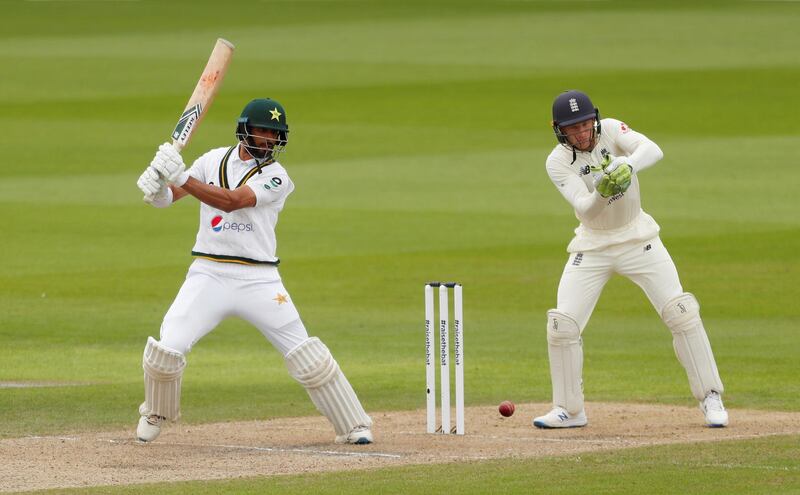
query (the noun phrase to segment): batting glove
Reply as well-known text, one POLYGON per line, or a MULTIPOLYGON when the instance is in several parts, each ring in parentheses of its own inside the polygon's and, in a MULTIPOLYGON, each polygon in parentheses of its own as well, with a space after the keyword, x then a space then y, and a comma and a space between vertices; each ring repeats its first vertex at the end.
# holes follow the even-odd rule
POLYGON ((184 185, 190 176, 186 171, 182 157, 172 144, 167 142, 159 146, 159 148, 150 166, 157 171, 160 175, 170 183, 178 187, 184 185))
POLYGON ((171 203, 171 196, 168 184, 152 167, 148 167, 138 180, 137 185, 144 194, 143 201, 151 205, 162 207, 171 203))
POLYGON ((160 185, 161 183, 161 188, 152 196, 144 195, 146 196, 142 199, 146 202, 152 205, 157 207, 162 208, 171 204, 172 200, 172 195, 169 186, 163 178, 158 178, 160 185))
POLYGON ((147 167, 137 181, 137 185, 142 192, 144 193, 145 197, 151 197, 158 193, 163 183, 158 173, 151 167, 147 167))

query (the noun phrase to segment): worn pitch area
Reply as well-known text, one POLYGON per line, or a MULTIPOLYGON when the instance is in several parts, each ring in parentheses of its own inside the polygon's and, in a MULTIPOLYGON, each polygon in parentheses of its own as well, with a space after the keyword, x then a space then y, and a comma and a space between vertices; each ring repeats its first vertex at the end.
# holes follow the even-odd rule
POLYGON ((466 412, 467 435, 463 436, 425 434, 425 410, 373 413, 375 443, 367 446, 335 445, 331 426, 321 417, 285 418, 272 420, 192 425, 169 425, 155 443, 143 444, 134 440, 135 417, 127 430, 71 435, 15 438, 0 441, 0 492, 72 487, 216 479, 389 467, 403 465, 563 455, 663 444, 731 440, 800 433, 800 413, 730 409, 730 427, 718 429, 705 428, 698 408, 658 405, 589 403, 586 408, 589 421, 588 427, 563 430, 540 430, 531 426, 531 418, 549 410, 549 404, 518 404, 514 416, 503 419, 495 407, 469 407, 466 412))

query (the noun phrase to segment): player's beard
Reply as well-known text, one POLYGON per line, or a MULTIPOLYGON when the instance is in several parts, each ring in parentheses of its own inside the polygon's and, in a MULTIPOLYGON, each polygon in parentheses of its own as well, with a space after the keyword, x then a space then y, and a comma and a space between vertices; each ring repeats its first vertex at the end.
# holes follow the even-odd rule
POLYGON ((262 162, 272 157, 272 146, 268 143, 261 147, 255 145, 254 141, 253 141, 248 137, 244 140, 243 144, 248 153, 258 162, 262 162))

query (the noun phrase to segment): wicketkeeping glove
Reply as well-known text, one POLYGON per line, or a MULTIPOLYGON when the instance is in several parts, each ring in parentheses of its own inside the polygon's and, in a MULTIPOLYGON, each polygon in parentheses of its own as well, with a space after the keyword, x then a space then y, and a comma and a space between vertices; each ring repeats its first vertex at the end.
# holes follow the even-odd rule
POLYGON ((602 160, 599 165, 595 165, 590 168, 594 172, 605 172, 607 168, 610 164, 615 158, 614 156, 609 154, 604 154, 602 160))
POLYGON ((614 182, 606 171, 606 169, 612 161, 614 157, 610 155, 605 155, 599 165, 591 166, 590 168, 593 173, 594 181, 594 187, 602 197, 606 198, 614 195, 620 192, 618 186, 614 182))
POLYGON ((630 187, 633 169, 631 165, 627 162, 627 157, 618 157, 613 159, 605 169, 606 174, 608 174, 613 182, 618 186, 620 192, 625 192, 630 187))
POLYGON ((614 183, 610 176, 604 173, 597 176, 594 183, 596 189, 602 197, 606 198, 614 195, 619 193, 620 190, 616 183, 614 183))
POLYGON ((160 145, 157 153, 151 163, 151 167, 157 171, 160 175, 170 183, 178 187, 184 185, 190 176, 186 171, 182 157, 172 144, 167 142, 160 145))

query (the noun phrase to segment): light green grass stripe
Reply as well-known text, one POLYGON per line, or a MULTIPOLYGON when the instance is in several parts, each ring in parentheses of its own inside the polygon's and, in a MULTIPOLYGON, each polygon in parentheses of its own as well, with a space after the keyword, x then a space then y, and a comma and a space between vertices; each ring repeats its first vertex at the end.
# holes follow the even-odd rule
MULTIPOLYGON (((570 209, 552 187, 541 165, 546 148, 469 153, 447 153, 309 162, 288 165, 298 187, 287 206, 287 212, 308 207, 361 209, 395 211, 490 211, 521 215, 546 214, 562 215, 570 209)), ((788 149, 800 144, 800 139, 783 137, 671 140, 661 143, 671 153, 659 164, 641 174, 640 183, 646 192, 645 205, 658 219, 665 215, 684 219, 729 220, 741 223, 800 225, 792 200, 800 180, 790 174, 773 181, 753 181, 753 173, 765 163, 779 163, 788 149), (749 203, 751 207, 736 207, 743 199, 749 203)), ((11 177, 0 182, 0 196, 3 202, 16 203, 20 202, 89 205, 95 204, 140 205, 142 199, 135 186, 136 172, 124 174, 100 174, 35 178, 11 177)), ((180 208, 189 208, 192 199, 180 203, 180 208)), ((141 203, 142 215, 151 216, 150 212, 141 203)))
MULTIPOLYGON (((273 24, 248 27, 246 21, 231 34, 232 41, 242 46, 241 59, 278 61, 289 60, 389 63, 425 63, 442 66, 454 63, 460 65, 524 66, 547 70, 572 69, 573 58, 562 54, 584 52, 587 48, 601 46, 625 56, 581 57, 583 67, 603 68, 611 65, 620 69, 675 67, 689 68, 793 65, 797 48, 792 32, 796 20, 786 6, 763 5, 758 12, 755 6, 740 3, 738 8, 652 10, 645 8, 616 9, 603 5, 569 11, 569 21, 575 36, 563 37, 564 12, 537 11, 535 3, 523 11, 503 12, 502 8, 476 15, 469 12, 459 15, 457 8, 443 9, 430 18, 389 20, 338 19, 306 26, 273 24), (769 52, 759 48, 765 30, 777 37, 769 52), (266 27, 273 42, 269 51, 258 50, 266 27), (625 26, 629 36, 621 40, 616 29, 598 29, 597 26, 625 26), (696 43, 696 34, 703 31, 706 42, 696 43), (541 46, 551 46, 551 50, 541 50, 541 46), (635 32, 648 33, 637 37, 635 32)), ((0 55, 24 55, 28 57, 141 57, 143 51, 165 59, 176 59, 198 53, 198 47, 228 30, 219 27, 203 29, 202 25, 184 31, 177 42, 174 33, 123 34, 49 39, 11 38, 0 47, 0 55)), ((379 14, 383 8, 380 4, 366 4, 364 12, 379 14)), ((143 7, 133 12, 144 17, 143 7)))

